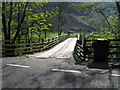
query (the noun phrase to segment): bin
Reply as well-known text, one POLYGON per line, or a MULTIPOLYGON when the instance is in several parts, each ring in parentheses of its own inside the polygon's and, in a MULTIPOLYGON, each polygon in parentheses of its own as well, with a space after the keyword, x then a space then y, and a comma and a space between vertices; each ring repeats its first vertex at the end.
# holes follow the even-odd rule
POLYGON ((94 39, 93 42, 94 58, 94 61, 107 62, 108 61, 109 51, 109 40, 107 39, 94 39))

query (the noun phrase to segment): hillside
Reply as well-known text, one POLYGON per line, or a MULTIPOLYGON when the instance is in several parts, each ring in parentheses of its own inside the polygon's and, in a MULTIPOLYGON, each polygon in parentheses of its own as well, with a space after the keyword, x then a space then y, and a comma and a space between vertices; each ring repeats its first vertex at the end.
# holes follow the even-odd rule
MULTIPOLYGON (((93 15, 84 13, 70 7, 70 6, 74 3, 69 2, 61 2, 63 3, 57 2, 50 2, 52 3, 48 3, 48 5, 44 7, 44 9, 50 11, 54 10, 55 7, 60 7, 62 10, 62 14, 63 12, 62 16, 61 21, 63 21, 64 25, 63 27, 63 31, 65 32, 69 30, 74 30, 78 32, 82 31, 83 32, 91 32, 96 30, 97 29, 104 28, 108 27, 106 21, 105 21, 103 16, 102 15, 98 13, 98 14, 93 13, 93 15), (90 17, 91 15, 91 18, 87 18, 89 19, 85 21, 84 19, 81 19, 81 16, 86 16, 90 17), (94 16, 96 19, 96 20, 94 19, 93 21, 94 16), (98 21, 99 19, 99 23, 98 21)), ((100 3, 98 7, 99 7, 98 9, 102 7, 102 9, 107 7, 108 8, 104 10, 104 13, 108 15, 112 12, 116 10, 115 9, 114 7, 112 11, 111 8, 115 6, 114 3, 100 3)), ((51 26, 52 31, 57 31, 57 24, 58 18, 56 17, 51 21, 53 24, 52 28, 51 26)), ((75 3, 73 4, 78 4, 80 3, 75 3)))

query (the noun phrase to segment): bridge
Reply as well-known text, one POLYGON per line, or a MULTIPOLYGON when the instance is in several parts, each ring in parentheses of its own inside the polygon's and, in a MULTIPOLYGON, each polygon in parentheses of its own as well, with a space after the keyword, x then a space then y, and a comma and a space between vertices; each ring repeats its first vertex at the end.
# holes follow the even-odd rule
POLYGON ((77 38, 68 38, 68 39, 55 46, 55 47, 47 51, 40 53, 39 52, 36 56, 36 58, 61 58, 68 59, 72 57, 74 50, 76 44, 77 38))
MULTIPOLYGON (((85 42, 92 42, 89 40, 85 40, 85 38, 80 40, 77 38, 65 36, 64 35, 61 39, 57 37, 56 39, 50 39, 46 40, 47 42, 48 43, 42 42, 44 44, 38 43, 19 44, 15 44, 12 46, 18 45, 18 46, 23 45, 29 45, 24 48, 18 47, 13 50, 18 50, 22 49, 26 50, 24 52, 30 51, 29 47, 30 49, 31 47, 33 52, 39 48, 42 48, 42 51, 38 50, 38 52, 29 54, 28 53, 24 55, 20 56, 12 57, 3 57, 2 60, 2 69, 3 75, 2 73, 3 81, 3 88, 120 88, 120 81, 119 83, 120 72, 119 68, 108 68, 108 62, 91 62, 93 61, 87 57, 93 58, 88 54, 87 53, 80 51, 86 49, 84 48, 85 42), (99 66, 98 68, 94 67, 94 66, 99 66), (75 63, 79 61, 81 62, 79 63, 75 63), (34 45, 38 46, 36 48, 34 45), (31 45, 33 45, 33 46, 32 48, 31 45), (83 56, 80 55, 83 54, 83 56), (25 49, 27 48, 28 50, 25 49)), ((93 47, 91 47, 86 45, 86 47, 91 48, 93 47)), ((119 48, 116 46, 114 46, 114 48, 119 48)), ((7 46, 11 46, 12 45, 5 45, 7 46)), ((112 40, 110 41, 114 41, 116 40, 112 40)))

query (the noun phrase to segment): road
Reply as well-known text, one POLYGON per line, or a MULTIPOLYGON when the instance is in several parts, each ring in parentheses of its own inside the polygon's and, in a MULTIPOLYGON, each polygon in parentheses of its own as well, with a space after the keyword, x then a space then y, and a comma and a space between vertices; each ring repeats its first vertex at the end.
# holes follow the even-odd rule
MULTIPOLYGON (((39 53, 29 56, 10 57, 2 58, 2 84, 3 88, 120 88, 120 81, 119 83, 120 77, 120 69, 109 70, 109 69, 90 68, 88 66, 89 62, 84 62, 80 65, 76 65, 73 57, 71 52, 73 52, 72 49, 67 49, 64 51, 63 50, 59 48, 56 53, 50 55, 45 58, 43 57, 44 58, 37 57, 41 55, 41 53, 39 53), (60 52, 68 52, 68 50, 70 50, 71 55, 63 58, 58 57, 57 59, 58 55, 65 56, 60 52)), ((68 48, 70 44, 71 43, 75 43, 71 41, 74 39, 68 39, 66 45, 64 42, 63 48, 68 48)), ((73 45, 72 45, 73 47, 75 46, 73 45)), ((46 52, 41 52, 44 53, 46 52)), ((100 63, 103 64, 105 63, 100 63)))
POLYGON ((68 38, 68 39, 55 46, 55 47, 47 51, 41 52, 42 53, 37 53, 35 57, 40 58, 65 58, 63 59, 71 58, 72 54, 73 54, 74 48, 76 44, 77 38, 68 38))

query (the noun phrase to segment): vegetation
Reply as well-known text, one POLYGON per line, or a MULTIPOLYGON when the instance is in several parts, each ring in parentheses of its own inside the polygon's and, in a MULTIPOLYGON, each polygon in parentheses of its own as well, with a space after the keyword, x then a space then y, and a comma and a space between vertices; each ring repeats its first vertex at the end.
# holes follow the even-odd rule
POLYGON ((120 12, 119 8, 120 8, 119 2, 113 3, 106 3, 101 2, 97 3, 87 3, 73 4, 73 7, 81 12, 87 13, 86 14, 86 16, 83 16, 79 19, 83 21, 84 19, 87 24, 92 26, 95 27, 97 32, 104 32, 104 35, 99 35, 99 36, 104 38, 105 37, 103 36, 108 37, 109 40, 110 36, 116 39, 120 38, 119 35, 120 35, 119 28, 120 30, 119 17, 120 13, 119 12, 120 12), (118 11, 117 10, 118 8, 118 11))
MULTIPOLYGON (((29 43, 33 41, 32 39, 42 39, 51 38, 55 36, 65 35, 68 31, 72 31, 76 32, 73 35, 75 36, 80 33, 88 34, 92 36, 92 37, 88 39, 99 38, 116 39, 120 39, 120 2, 100 2, 94 3, 84 2, 80 3, 64 2, 53 2, 55 3, 49 2, 2 2, 2 36, 3 40, 6 40, 4 44, 8 44, 25 43, 29 43), (103 34, 89 34, 93 32, 101 33, 103 34)), ((112 44, 118 45, 120 44, 119 40, 118 42, 112 44)), ((33 42, 39 42, 39 40, 35 41, 33 42)))

